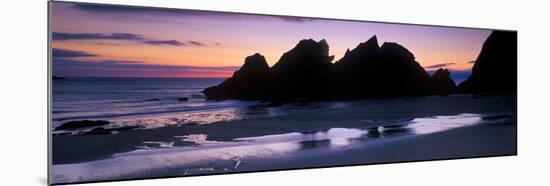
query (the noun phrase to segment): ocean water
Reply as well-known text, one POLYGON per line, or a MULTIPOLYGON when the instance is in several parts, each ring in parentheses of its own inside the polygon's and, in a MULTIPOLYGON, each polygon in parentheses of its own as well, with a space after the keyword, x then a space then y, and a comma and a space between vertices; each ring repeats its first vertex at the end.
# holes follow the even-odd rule
POLYGON ((237 107, 246 105, 246 102, 228 101, 207 101, 201 92, 204 88, 222 83, 223 79, 177 78, 66 78, 68 79, 53 80, 53 119, 54 127, 71 120, 96 119, 114 120, 124 118, 186 112, 213 110, 219 111, 224 109, 237 107), (189 101, 177 101, 183 97, 188 97, 189 101))
POLYGON ((220 101, 206 100, 202 91, 206 88, 221 83, 225 79, 215 78, 66 78, 68 79, 53 80, 53 112, 52 116, 54 128, 66 122, 77 120, 106 120, 112 122, 106 128, 113 127, 136 126, 143 128, 155 128, 173 125, 202 124, 266 116, 271 116, 309 110, 327 105, 322 103, 296 106, 290 105, 274 108, 264 107, 268 103, 257 101, 244 101, 230 100, 220 101), (177 101, 183 97, 189 98, 189 101, 177 101))

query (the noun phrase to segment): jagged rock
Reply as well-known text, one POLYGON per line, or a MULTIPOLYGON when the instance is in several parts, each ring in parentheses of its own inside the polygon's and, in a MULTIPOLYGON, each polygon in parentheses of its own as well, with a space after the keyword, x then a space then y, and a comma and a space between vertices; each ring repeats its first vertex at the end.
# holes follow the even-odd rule
POLYGON ((274 90, 272 98, 284 100, 293 99, 325 99, 331 97, 332 66, 331 62, 335 56, 328 56, 329 46, 325 40, 321 40, 317 42, 312 39, 308 39, 306 40, 301 40, 294 48, 282 55, 279 61, 272 67, 273 79, 273 86, 274 90))
POLYGON ((380 96, 416 96, 429 94, 429 75, 418 62, 416 62, 413 54, 404 47, 396 43, 384 43, 380 48, 379 61, 375 66, 376 72, 374 77, 379 79, 373 84, 375 95, 380 96))
POLYGON ((219 85, 207 88, 203 92, 208 99, 266 99, 270 98, 271 92, 270 84, 272 77, 269 67, 264 56, 257 53, 253 55, 246 57, 244 65, 239 70, 234 73, 232 77, 228 79, 219 85))
POLYGON ((74 130, 83 128, 94 127, 102 126, 107 125, 111 122, 107 121, 101 120, 80 120, 78 121, 72 121, 65 123, 55 128, 55 130, 74 130))
POLYGON ((508 93, 517 94, 517 32, 501 31, 493 31, 484 43, 480 53, 473 66, 472 73, 468 79, 459 85, 459 91, 465 93, 508 93))
MULTIPOLYGON (((415 59, 414 55, 404 47, 396 43, 387 42, 379 46, 376 35, 351 50, 348 49, 343 57, 334 64, 330 63, 335 56, 329 56, 329 47, 325 39, 318 42, 312 39, 301 40, 294 48, 284 54, 274 66, 270 69, 264 57, 259 54, 247 57, 243 66, 230 78, 219 85, 207 88, 203 92, 208 99, 261 99, 277 103, 295 100, 352 99, 371 97, 404 96, 416 96, 436 94, 448 94, 456 92, 456 85, 450 77, 450 72, 445 69, 440 69, 431 77, 415 59)), ((515 91, 516 83, 516 33, 495 31, 486 41, 474 67, 473 73, 470 78, 460 85, 460 89, 464 92, 499 91, 515 91)))
POLYGON ((456 88, 456 86, 455 82, 451 79, 450 74, 450 72, 446 69, 440 68, 431 76, 430 85, 433 94, 443 95, 447 95, 452 93, 456 88))
POLYGON ((368 93, 371 89, 365 84, 372 84, 368 83, 376 80, 372 76, 368 75, 377 72, 373 65, 378 61, 379 47, 377 37, 373 36, 368 41, 361 43, 351 51, 348 49, 343 57, 334 64, 335 77, 333 83, 334 93, 337 97, 354 98, 362 97, 368 93))
POLYGON ((352 50, 346 53, 346 55, 335 64, 336 79, 334 83, 337 91, 335 95, 344 98, 357 98, 377 96, 405 96, 424 95, 429 94, 429 75, 415 60, 414 55, 402 46, 396 43, 385 43, 379 48, 376 36, 374 36, 366 42, 362 43, 352 50))

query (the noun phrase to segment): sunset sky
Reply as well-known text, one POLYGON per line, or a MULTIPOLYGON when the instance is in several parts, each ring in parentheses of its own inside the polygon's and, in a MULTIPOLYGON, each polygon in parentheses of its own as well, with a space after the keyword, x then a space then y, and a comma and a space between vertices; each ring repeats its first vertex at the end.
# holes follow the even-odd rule
POLYGON ((376 34, 380 45, 384 42, 397 42, 410 50, 415 56, 417 61, 429 71, 444 67, 455 71, 455 77, 466 76, 479 52, 483 43, 491 31, 487 30, 359 22, 333 20, 207 12, 199 11, 143 8, 87 4, 77 4, 61 2, 52 2, 52 21, 53 75, 68 77, 85 76, 92 77, 228 77, 244 63, 244 58, 257 52, 265 56, 270 66, 276 63, 283 53, 291 49, 302 39, 311 38, 317 40, 326 39, 330 46, 330 54, 335 56, 335 61, 342 57, 348 47, 352 49, 376 34))

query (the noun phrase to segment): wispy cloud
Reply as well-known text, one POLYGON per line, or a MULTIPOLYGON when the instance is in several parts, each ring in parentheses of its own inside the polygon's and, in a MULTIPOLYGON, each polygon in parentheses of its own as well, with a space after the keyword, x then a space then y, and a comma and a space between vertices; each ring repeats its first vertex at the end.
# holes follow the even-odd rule
POLYGON ((73 50, 61 49, 57 48, 53 48, 52 51, 52 53, 53 57, 60 58, 79 57, 93 57, 97 56, 97 55, 82 51, 73 50))
POLYGON ((191 41, 186 42, 189 44, 195 46, 206 46, 206 44, 201 42, 195 41, 189 40, 191 41))
POLYGON ((176 40, 149 40, 147 41, 143 41, 144 44, 155 45, 163 45, 180 46, 185 46, 185 44, 176 40))
POLYGON ((475 62, 475 60, 473 60, 466 63, 470 64, 474 64, 475 62))
POLYGON ((455 63, 440 63, 442 64, 437 64, 423 67, 426 68, 430 69, 437 68, 441 68, 446 67, 457 64, 455 63))
MULTIPOLYGON (((74 33, 54 32, 52 35, 52 39, 55 41, 70 41, 75 40, 79 41, 100 40, 110 40, 129 41, 138 42, 144 44, 158 46, 164 45, 181 47, 182 46, 197 46, 201 47, 208 46, 208 44, 201 42, 193 40, 183 41, 173 40, 175 39, 165 40, 151 39, 139 34, 127 33, 74 33)), ((90 43, 82 42, 86 44, 90 44, 107 45, 107 43, 93 41, 95 42, 88 42, 90 43)), ((218 45, 218 42, 213 45, 218 45)))
POLYGON ((115 40, 122 40, 137 41, 141 41, 146 39, 141 35, 129 33, 107 33, 109 34, 103 33, 68 33, 54 32, 52 35, 52 39, 55 40, 92 40, 96 39, 115 40))

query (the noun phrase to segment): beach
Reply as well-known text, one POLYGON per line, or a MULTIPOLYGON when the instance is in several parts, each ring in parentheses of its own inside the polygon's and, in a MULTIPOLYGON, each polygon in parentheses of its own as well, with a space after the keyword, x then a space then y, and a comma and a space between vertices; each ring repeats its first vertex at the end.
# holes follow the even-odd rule
MULTIPOLYGON (((104 135, 95 135, 83 133, 76 135, 57 135, 53 137, 53 182, 58 183, 99 181, 140 178, 147 178, 288 169, 397 162, 509 155, 517 154, 516 100, 515 96, 501 95, 474 96, 470 95, 453 95, 447 96, 407 97, 399 98, 377 98, 353 101, 340 101, 307 103, 301 102, 287 103, 277 107, 270 107, 260 102, 252 103, 239 109, 239 113, 247 109, 262 113, 252 117, 241 117, 205 123, 144 128, 140 128, 104 135)), ((160 118, 179 114, 176 112, 165 114, 154 114, 145 117, 160 118)), ((137 116, 122 118, 128 120, 137 116)), ((213 116, 206 113, 205 117, 213 116)))

